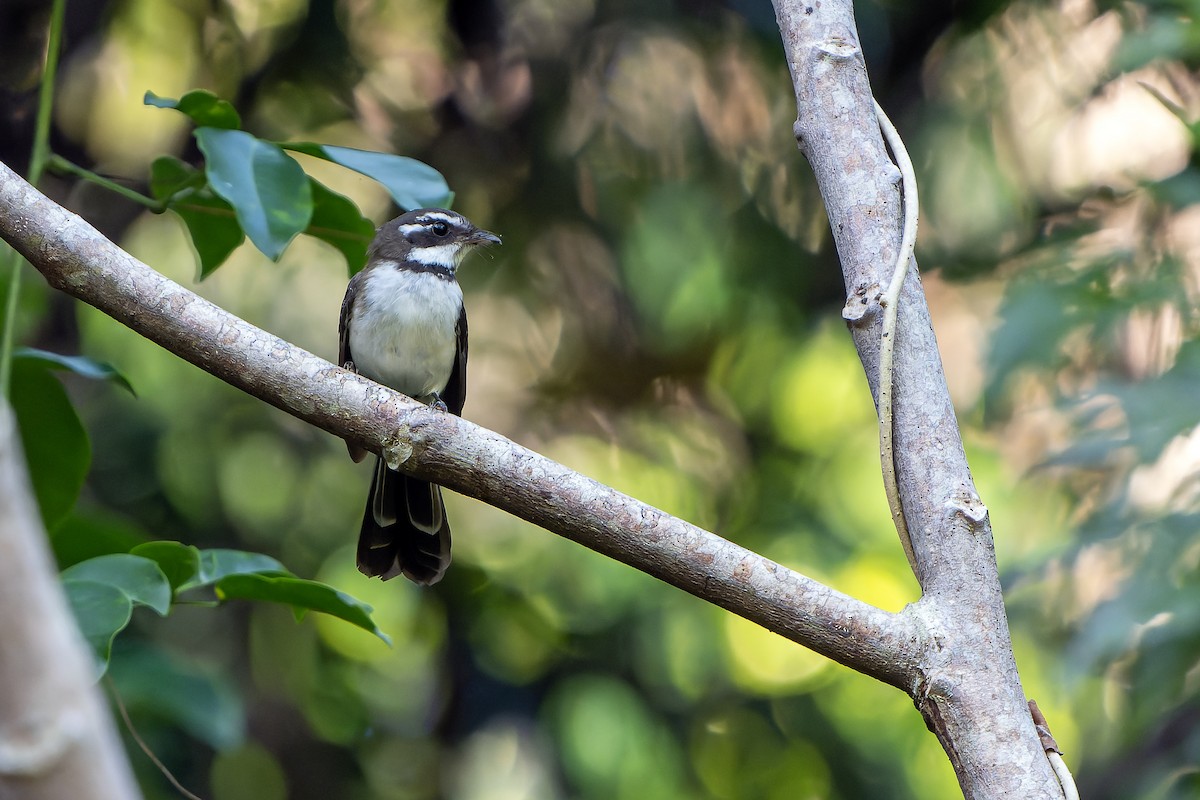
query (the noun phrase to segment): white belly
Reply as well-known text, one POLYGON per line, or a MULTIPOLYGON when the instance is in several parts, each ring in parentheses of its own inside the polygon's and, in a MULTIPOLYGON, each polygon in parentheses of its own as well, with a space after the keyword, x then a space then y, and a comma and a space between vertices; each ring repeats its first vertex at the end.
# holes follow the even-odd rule
POLYGON ((433 274, 399 270, 386 262, 376 267, 359 290, 355 303, 356 310, 350 332, 350 350, 358 372, 363 375, 417 399, 428 401, 431 394, 443 392, 453 369, 456 351, 456 327, 462 305, 462 292, 456 282, 444 280, 433 274))

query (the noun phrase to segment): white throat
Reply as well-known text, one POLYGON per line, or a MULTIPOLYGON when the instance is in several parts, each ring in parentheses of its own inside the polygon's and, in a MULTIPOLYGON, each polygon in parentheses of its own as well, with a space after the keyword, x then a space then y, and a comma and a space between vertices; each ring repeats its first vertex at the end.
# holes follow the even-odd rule
POLYGON ((409 260, 428 266, 442 267, 453 272, 457 267, 465 254, 464 249, 461 243, 449 243, 446 244, 412 248, 408 254, 409 260))

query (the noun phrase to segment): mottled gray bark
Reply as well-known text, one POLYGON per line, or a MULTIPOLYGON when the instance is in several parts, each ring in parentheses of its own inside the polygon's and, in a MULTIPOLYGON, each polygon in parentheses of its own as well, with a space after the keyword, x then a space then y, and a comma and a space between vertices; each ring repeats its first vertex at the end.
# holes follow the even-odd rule
MULTIPOLYGON (((920 626, 921 664, 904 687, 945 748, 968 798, 1058 798, 1063 796, 1039 742, 1017 673, 1001 592, 989 518, 972 482, 915 262, 900 297, 894 368, 894 443, 899 489, 914 549, 923 598, 903 613, 920 626)), ((881 330, 878 295, 887 286, 899 247, 903 205, 899 173, 888 157, 877 121, 850 0, 774 1, 797 101, 796 139, 814 172, 826 206, 849 297, 845 314, 874 396, 878 396, 878 359, 881 330)))
POLYGON ((97 800, 134 800, 140 796, 104 700, 95 683, 93 658, 76 628, 58 579, 31 491, 13 415, 8 405, 0 400, 0 797, 9 800, 59 800, 63 798, 93 798, 97 800))

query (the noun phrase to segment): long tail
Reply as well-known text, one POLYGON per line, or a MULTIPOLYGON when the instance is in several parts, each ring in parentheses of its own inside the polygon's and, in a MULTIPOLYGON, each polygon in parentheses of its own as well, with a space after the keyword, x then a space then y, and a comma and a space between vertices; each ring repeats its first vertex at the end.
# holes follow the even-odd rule
POLYGON ((377 459, 358 544, 357 562, 359 570, 369 577, 380 576, 384 581, 401 574, 418 584, 432 585, 442 578, 451 560, 451 535, 439 486, 390 470, 381 459, 377 459))

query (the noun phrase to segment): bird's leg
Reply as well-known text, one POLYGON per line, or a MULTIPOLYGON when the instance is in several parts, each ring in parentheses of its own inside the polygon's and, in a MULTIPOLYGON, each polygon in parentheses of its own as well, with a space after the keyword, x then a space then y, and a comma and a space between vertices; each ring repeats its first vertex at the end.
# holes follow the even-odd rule
POLYGON ((441 398, 440 394, 436 392, 432 394, 433 399, 429 405, 434 409, 443 412, 448 412, 448 407, 441 398))

